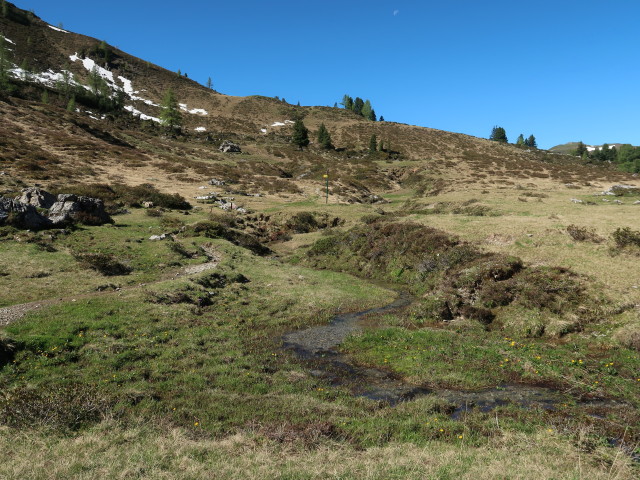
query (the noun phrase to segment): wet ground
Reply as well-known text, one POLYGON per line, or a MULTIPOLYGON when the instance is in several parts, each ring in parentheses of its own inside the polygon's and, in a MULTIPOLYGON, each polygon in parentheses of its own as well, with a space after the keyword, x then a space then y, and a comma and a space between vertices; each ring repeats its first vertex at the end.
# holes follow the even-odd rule
MULTIPOLYGON (((528 408, 554 409, 559 405, 576 401, 570 395, 554 389, 520 384, 499 385, 493 388, 475 391, 444 389, 431 389, 424 386, 407 383, 392 373, 381 369, 358 366, 348 356, 340 353, 336 348, 348 336, 364 328, 362 318, 368 315, 398 311, 412 303, 410 297, 402 295, 395 301, 384 307, 357 312, 337 315, 329 324, 292 332, 283 337, 284 348, 292 350, 309 365, 311 374, 335 386, 346 386, 354 395, 385 402, 392 406, 400 402, 410 400, 420 395, 432 394, 452 405, 452 417, 456 418, 469 409, 478 409, 485 412, 510 404, 528 408)), ((579 402, 584 405, 602 407, 611 406, 617 402, 606 400, 588 400, 579 402)))

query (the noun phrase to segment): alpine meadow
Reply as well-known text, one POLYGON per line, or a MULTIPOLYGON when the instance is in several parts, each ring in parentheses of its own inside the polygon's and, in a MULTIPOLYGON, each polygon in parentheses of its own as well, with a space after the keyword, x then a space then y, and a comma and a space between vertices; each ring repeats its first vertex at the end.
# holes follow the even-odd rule
POLYGON ((488 123, 485 138, 395 122, 366 88, 332 98, 329 106, 302 106, 278 97, 227 95, 218 91, 216 75, 201 84, 180 71, 171 71, 101 40, 46 23, 34 12, 2 0, 0 12, 0 478, 5 479, 523 479, 634 479, 640 472, 640 150, 629 144, 590 146, 578 141, 548 150, 539 147, 541 132, 516 132, 488 123))

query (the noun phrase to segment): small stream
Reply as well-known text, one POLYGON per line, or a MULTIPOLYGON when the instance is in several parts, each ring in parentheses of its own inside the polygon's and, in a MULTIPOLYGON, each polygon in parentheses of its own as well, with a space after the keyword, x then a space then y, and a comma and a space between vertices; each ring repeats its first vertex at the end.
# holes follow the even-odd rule
MULTIPOLYGON (((550 388, 518 384, 507 384, 487 389, 475 391, 446 389, 433 389, 407 383, 393 373, 380 369, 359 366, 353 363, 349 357, 337 351, 336 347, 340 344, 351 334, 363 329, 361 320, 365 315, 384 313, 399 310, 409 305, 412 301, 409 296, 402 294, 397 300, 386 306, 353 313, 338 314, 328 325, 313 327, 288 333, 283 338, 283 345, 285 349, 293 350, 298 357, 310 365, 312 375, 322 379, 335 386, 346 386, 354 395, 388 403, 393 406, 421 395, 433 394, 454 406, 452 417, 457 418, 466 411, 474 408, 487 412, 501 406, 512 404, 527 408, 555 409, 557 405, 573 401, 571 396, 550 388)), ((611 400, 588 400, 580 402, 583 406, 608 407, 620 404, 611 400)))

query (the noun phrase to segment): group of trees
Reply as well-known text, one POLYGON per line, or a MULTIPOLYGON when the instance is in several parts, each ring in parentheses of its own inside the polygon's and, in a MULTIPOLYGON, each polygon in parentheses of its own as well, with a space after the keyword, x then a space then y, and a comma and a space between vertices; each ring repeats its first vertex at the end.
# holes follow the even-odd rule
MULTIPOLYGON (((297 146, 301 150, 309 145, 309 131, 301 120, 299 119, 295 121, 293 128, 293 132, 291 140, 293 144, 297 146)), ((335 148, 332 142, 331 136, 324 123, 321 123, 317 133, 317 141, 319 146, 324 149, 329 150, 335 148)), ((377 136, 374 133, 370 138, 368 152, 373 153, 377 151, 384 151, 384 143, 382 139, 378 144, 377 136)))
POLYGON ((617 147, 606 144, 589 152, 586 145, 582 142, 579 142, 576 148, 572 153, 579 156, 588 161, 594 163, 606 162, 618 164, 621 170, 633 173, 640 173, 640 147, 635 147, 629 144, 624 144, 617 147))
POLYGON ((523 135, 524 134, 520 134, 518 138, 517 137, 516 145, 528 147, 533 148, 537 148, 537 144, 534 135, 530 135, 529 137, 525 139, 523 135))
MULTIPOLYGON (((489 139, 501 143, 508 143, 508 139, 504 127, 494 126, 491 132, 489 139)), ((523 134, 520 134, 516 141, 516 145, 521 146, 533 148, 537 148, 537 143, 534 135, 530 135, 529 137, 525 139, 523 134)))
POLYGON ((351 97, 349 95, 345 94, 341 103, 345 109, 350 110, 359 115, 369 120, 373 121, 377 121, 377 117, 375 111, 372 106, 369 100, 364 100, 359 97, 356 97, 355 100, 351 97))

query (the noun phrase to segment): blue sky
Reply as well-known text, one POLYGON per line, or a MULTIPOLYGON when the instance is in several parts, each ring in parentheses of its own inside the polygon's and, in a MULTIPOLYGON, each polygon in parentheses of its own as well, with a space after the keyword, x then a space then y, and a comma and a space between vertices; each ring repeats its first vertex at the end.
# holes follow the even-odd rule
POLYGON ((520 134, 534 134, 542 148, 579 139, 589 144, 621 142, 640 145, 640 33, 640 2, 636 0, 540 0, 535 2, 459 0, 440 1, 396 0, 255 1, 251 0, 162 2, 149 0, 90 2, 83 0, 11 0, 21 8, 32 9, 44 20, 54 25, 62 23, 66 29, 102 39, 119 48, 171 70, 180 70, 203 84, 211 77, 216 90, 226 94, 242 96, 255 94, 284 97, 288 102, 306 105, 332 105, 346 93, 370 99, 377 113, 388 120, 487 137, 495 124, 504 127, 511 142, 520 134))

